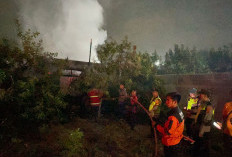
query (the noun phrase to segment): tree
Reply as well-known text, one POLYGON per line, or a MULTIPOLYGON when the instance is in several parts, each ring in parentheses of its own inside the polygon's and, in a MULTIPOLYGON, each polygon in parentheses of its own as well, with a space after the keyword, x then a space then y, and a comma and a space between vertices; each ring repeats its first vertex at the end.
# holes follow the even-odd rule
POLYGON ((88 68, 84 71, 82 76, 71 86, 74 91, 87 92, 89 88, 94 87, 104 90, 109 96, 113 97, 117 96, 119 83, 124 82, 128 91, 133 89, 138 90, 142 97, 146 100, 146 105, 150 98, 149 99, 147 95, 154 86, 160 86, 159 81, 155 76, 156 72, 155 73, 156 68, 153 64, 154 59, 153 57, 153 61, 151 55, 147 53, 138 53, 134 50, 132 50, 132 44, 129 42, 127 36, 119 43, 113 40, 106 40, 104 44, 99 46, 97 49, 97 55, 100 63, 94 63, 88 68))
POLYGON ((19 38, 17 42, 13 42, 3 38, 0 42, 0 113, 0 120, 5 122, 1 125, 0 135, 7 135, 12 136, 12 134, 17 135, 17 132, 22 131, 28 131, 26 127, 35 128, 43 124, 51 122, 51 120, 58 120, 62 118, 63 111, 67 105, 63 100, 63 94, 60 92, 59 81, 63 65, 62 61, 55 59, 56 53, 45 52, 42 46, 42 40, 38 40, 39 32, 33 32, 29 29, 23 33, 21 26, 17 22, 18 30, 18 36, 19 38))
POLYGON ((225 45, 225 46, 221 47, 223 48, 219 47, 216 51, 215 49, 211 49, 208 53, 208 58, 207 58, 210 70, 214 72, 222 72, 231 71, 232 69, 232 62, 231 64, 232 58, 232 52, 230 47, 225 45))
POLYGON ((164 74, 191 74, 208 72, 208 68, 207 53, 206 53, 202 51, 197 51, 195 47, 191 50, 187 47, 186 49, 183 44, 179 47, 180 46, 176 44, 174 47, 174 50, 168 50, 170 51, 166 53, 165 57, 164 66, 163 64, 161 73, 164 74))

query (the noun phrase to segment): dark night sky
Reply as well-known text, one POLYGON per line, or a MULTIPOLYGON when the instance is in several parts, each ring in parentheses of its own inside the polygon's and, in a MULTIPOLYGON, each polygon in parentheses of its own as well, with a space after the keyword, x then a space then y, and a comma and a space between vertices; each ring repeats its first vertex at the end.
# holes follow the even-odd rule
POLYGON ((232 42, 232 0, 99 0, 104 9, 105 24, 104 28, 108 31, 108 36, 118 40, 123 38, 126 34, 141 50, 153 51, 156 49, 159 54, 164 53, 176 43, 179 44, 183 44, 191 48, 195 46, 199 49, 218 47, 232 42))
POLYGON ((0 36, 7 36, 12 37, 15 32, 13 28, 13 24, 14 18, 19 17, 22 19, 24 26, 28 26, 36 29, 41 32, 42 36, 45 40, 45 45, 57 47, 57 52, 62 51, 62 56, 66 55, 74 59, 86 60, 88 54, 90 37, 96 45, 102 43, 106 37, 106 31, 108 37, 112 37, 113 39, 120 40, 127 36, 132 43, 137 45, 138 50, 152 52, 156 49, 158 53, 163 55, 168 49, 173 48, 173 44, 183 44, 191 48, 195 46, 200 49, 223 46, 225 44, 232 43, 232 0, 97 0, 69 0, 19 0, 0 0, 0 36), (101 30, 102 24, 105 31, 101 30), (82 58, 78 58, 83 55, 84 54, 82 58))

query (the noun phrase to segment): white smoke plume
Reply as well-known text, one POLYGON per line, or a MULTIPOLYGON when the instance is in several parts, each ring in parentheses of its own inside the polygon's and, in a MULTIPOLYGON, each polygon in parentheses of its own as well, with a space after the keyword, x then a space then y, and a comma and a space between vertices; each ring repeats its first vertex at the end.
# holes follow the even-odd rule
POLYGON ((40 32, 44 43, 45 50, 54 52, 58 52, 58 58, 64 58, 68 57, 69 59, 83 61, 88 61, 89 57, 90 43, 91 38, 93 40, 92 49, 92 55, 91 60, 96 59, 96 49, 97 45, 102 44, 107 37, 106 31, 101 29, 104 21, 103 16, 103 11, 102 7, 97 0, 35 0, 21 0, 19 6, 20 4, 20 16, 23 21, 23 25, 27 28, 31 28, 40 32))

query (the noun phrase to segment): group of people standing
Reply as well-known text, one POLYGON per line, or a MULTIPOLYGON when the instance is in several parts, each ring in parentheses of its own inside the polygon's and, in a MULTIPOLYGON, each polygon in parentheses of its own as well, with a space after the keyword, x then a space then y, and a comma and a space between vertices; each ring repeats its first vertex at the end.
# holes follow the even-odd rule
POLYGON ((194 88, 189 91, 189 96, 187 106, 185 109, 186 111, 186 120, 185 122, 186 126, 186 130, 187 136, 194 139, 196 142, 194 145, 193 150, 193 154, 196 156, 209 156, 210 145, 210 134, 212 123, 213 123, 214 109, 213 105, 211 103, 209 96, 210 96, 208 91, 203 89, 202 90, 198 92, 197 89, 194 88))
MULTIPOLYGON (((180 108, 179 109, 178 104, 181 98, 181 95, 175 92, 166 94, 166 102, 165 102, 167 106, 171 110, 167 113, 167 117, 165 121, 163 122, 159 120, 160 116, 161 107, 162 101, 160 97, 159 98, 159 93, 157 89, 153 89, 152 92, 152 96, 148 110, 149 114, 149 116, 157 123, 152 123, 151 126, 152 136, 153 134, 154 128, 158 130, 160 133, 162 137, 162 142, 164 146, 164 150, 165 156, 176 156, 178 153, 178 149, 180 146, 180 142, 183 137, 184 125, 184 115, 180 108)), ((131 93, 130 98, 130 104, 128 109, 129 121, 130 126, 131 124, 131 128, 133 131, 135 124, 136 116, 135 116, 137 108, 138 99, 136 95, 136 91, 134 89, 131 93)), ((126 109, 125 108, 127 101, 126 103, 126 98, 128 98, 128 96, 123 84, 120 85, 118 104, 119 110, 118 114, 119 114, 121 118, 125 113, 126 109)))
MULTIPOLYGON (((196 91, 198 90, 194 88, 189 91, 189 96, 186 107, 184 107, 184 114, 178 105, 181 99, 181 95, 176 92, 168 93, 166 96, 165 105, 170 109, 164 121, 159 121, 160 117, 160 113, 162 101, 159 95, 158 90, 154 89, 152 92, 152 96, 148 110, 150 115, 155 122, 151 123, 152 132, 154 127, 159 133, 162 137, 162 143, 164 146, 164 152, 165 156, 178 156, 180 149, 181 143, 183 136, 184 129, 186 129, 186 135, 197 142, 193 143, 192 156, 209 156, 210 133, 213 120, 214 112, 214 108, 212 104, 211 104, 209 92, 206 90, 196 91)), ((117 115, 119 119, 124 118, 125 112, 128 117, 130 126, 133 131, 135 125, 138 99, 136 95, 136 91, 134 89, 129 96, 123 84, 120 84, 119 94, 118 101, 118 108, 117 115), (128 97, 130 99, 129 104, 128 101, 128 97)), ((217 123, 223 127, 223 128, 227 143, 228 151, 230 153, 232 152, 231 148, 232 130, 232 102, 226 104, 223 111, 223 124, 217 123)), ((90 102, 94 109, 93 110, 99 117, 100 113, 101 100, 101 96, 95 89, 95 93, 93 92, 89 92, 90 102)))
POLYGON ((166 104, 171 110, 168 112, 166 121, 163 126, 163 127, 158 124, 153 125, 158 131, 162 133, 162 142, 164 145, 164 152, 165 156, 178 156, 179 152, 179 148, 183 134, 184 128, 186 128, 186 132, 189 137, 196 141, 193 143, 191 154, 193 156, 202 156, 206 157, 211 155, 210 152, 210 143, 212 138, 214 138, 211 133, 212 127, 214 123, 220 127, 218 128, 223 130, 223 143, 224 141, 223 154, 225 156, 231 156, 232 150, 232 102, 229 102, 224 105, 223 112, 223 123, 213 122, 215 109, 210 100, 210 93, 206 90, 203 89, 199 91, 194 88, 189 91, 189 96, 186 107, 184 107, 185 113, 185 118, 182 116, 184 115, 178 106, 181 96, 176 93, 171 93, 167 94, 166 99, 166 104))
MULTIPOLYGON (((186 127, 186 131, 187 135, 195 139, 196 141, 195 148, 194 146, 193 152, 195 155, 202 156, 209 156, 209 150, 211 139, 214 138, 211 133, 211 128, 214 124, 215 128, 217 128, 223 131, 223 155, 226 156, 231 156, 232 150, 232 102, 228 102, 224 105, 222 115, 223 122, 213 122, 215 109, 210 100, 210 95, 208 91, 204 90, 197 92, 197 89, 194 88, 190 91, 187 108, 186 127)), ((232 96, 232 90, 229 95, 232 96)))

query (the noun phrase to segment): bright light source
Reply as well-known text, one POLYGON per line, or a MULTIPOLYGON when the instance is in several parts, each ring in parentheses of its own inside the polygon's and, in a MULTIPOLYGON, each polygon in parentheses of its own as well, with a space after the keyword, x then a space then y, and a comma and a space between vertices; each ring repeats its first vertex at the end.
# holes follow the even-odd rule
POLYGON ((160 66, 160 61, 159 60, 155 62, 156 67, 157 66, 160 66))
POLYGON ((216 128, 220 130, 221 128, 221 127, 218 123, 214 122, 213 123, 213 124, 216 128))

